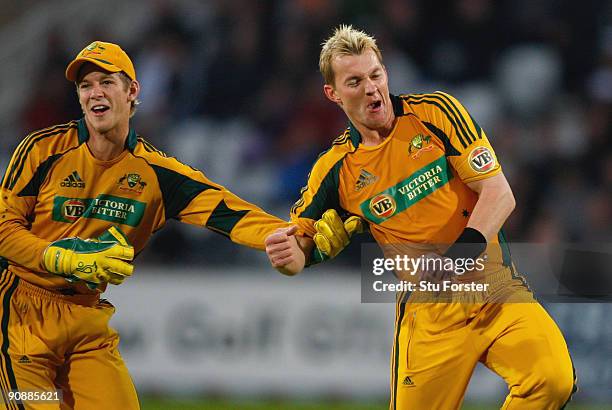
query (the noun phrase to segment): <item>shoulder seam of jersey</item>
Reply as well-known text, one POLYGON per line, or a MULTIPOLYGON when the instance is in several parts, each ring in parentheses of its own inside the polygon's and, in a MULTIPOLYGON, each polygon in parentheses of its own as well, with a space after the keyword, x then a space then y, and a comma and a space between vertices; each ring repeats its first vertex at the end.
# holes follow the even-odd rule
POLYGON ((471 139, 472 144, 478 138, 482 138, 482 135, 478 136, 474 134, 470 128, 469 124, 467 122, 469 117, 473 124, 472 124, 475 129, 479 128, 474 121, 467 109, 461 105, 457 99, 446 93, 441 91, 437 91, 433 93, 440 96, 445 100, 455 109, 458 117, 462 122, 468 134, 469 134, 468 139, 471 139), (461 114, 460 108, 463 108, 467 115, 467 118, 461 114), (459 104, 459 108, 455 102, 456 100, 459 104))
MULTIPOLYGON (((313 200, 321 189, 323 184, 335 168, 341 166, 348 152, 339 152, 331 147, 331 148, 321 153, 315 162, 315 166, 323 157, 329 156, 331 161, 331 166, 326 166, 325 176, 321 180, 321 182, 317 190, 313 196, 313 200)), ((312 169, 307 178, 307 183, 300 191, 300 197, 290 209, 290 213, 295 214, 298 208, 302 207, 304 203, 303 193, 308 189, 308 182, 312 173, 312 169)), ((301 216, 315 201, 310 202, 301 212, 299 216, 301 216)), ((325 162, 329 161, 326 157, 325 162)))
POLYGON ((433 124, 427 121, 421 121, 429 131, 437 137, 442 142, 445 149, 445 156, 449 157, 450 156, 460 156, 461 154, 452 144, 448 136, 440 129, 433 124))
MULTIPOLYGON (((322 181, 326 178, 329 173, 339 161, 343 161, 345 156, 357 149, 353 141, 353 137, 351 134, 351 127, 349 126, 343 133, 334 140, 331 147, 321 152, 317 157, 314 163, 316 165, 322 158, 330 156, 333 157, 340 156, 327 171, 322 181)), ((308 182, 312 173, 312 169, 308 174, 306 180, 307 180, 306 185, 300 189, 300 196, 290 209, 290 213, 295 213, 299 207, 304 206, 303 194, 308 188, 308 182)))
POLYGON ((147 154, 151 154, 151 159, 155 162, 156 158, 161 160, 160 164, 156 164, 152 163, 149 159, 149 155, 139 155, 135 153, 135 149, 132 153, 135 157, 143 159, 146 163, 150 166, 156 165, 167 169, 172 170, 172 167, 161 165, 165 161, 169 161, 173 160, 184 166, 189 168, 193 171, 197 172, 201 172, 201 171, 189 165, 182 162, 178 159, 176 157, 167 155, 166 153, 158 149, 152 144, 143 137, 139 135, 137 137, 137 142, 141 143, 144 150, 147 154))
MULTIPOLYGON (((198 181, 188 176, 169 167, 150 162, 145 156, 133 153, 134 157, 143 160, 156 176, 160 191, 162 194, 162 198, 164 209, 164 217, 166 221, 177 216, 191 201, 198 193, 207 189, 220 190, 219 187, 198 181), (179 175, 185 179, 190 181, 190 183, 198 185, 198 187, 192 187, 192 191, 191 196, 183 201, 182 206, 170 208, 167 206, 169 203, 163 189, 164 184, 160 180, 160 175, 158 169, 162 169, 168 172, 179 175)), ((201 172, 190 166, 184 164, 173 157, 169 157, 160 151, 156 149, 141 137, 137 139, 142 143, 144 149, 145 142, 149 144, 149 148, 155 149, 155 151, 150 151, 145 148, 148 153, 157 154, 162 158, 168 160, 172 160, 173 159, 183 165, 197 172, 201 172)))
POLYGON ((162 157, 167 158, 168 156, 162 151, 158 149, 152 144, 143 137, 139 135, 137 135, 137 142, 140 142, 145 150, 146 151, 150 153, 155 153, 161 156, 162 157))
POLYGON ((477 138, 471 131, 467 123, 465 118, 460 111, 447 95, 439 92, 431 94, 411 94, 400 97, 410 105, 416 105, 424 103, 435 106, 445 115, 455 130, 458 138, 463 147, 466 148, 474 142, 477 138))
MULTIPOLYGON (((43 140, 50 137, 54 137, 59 135, 63 135, 70 130, 77 128, 77 121, 71 121, 69 123, 58 125, 34 132, 27 136, 18 147, 14 156, 14 160, 11 169, 7 171, 3 184, 3 188, 12 190, 22 172, 25 165, 26 159, 33 148, 39 144, 43 140)), ((75 147, 70 147, 62 153, 62 155, 70 149, 75 147)))

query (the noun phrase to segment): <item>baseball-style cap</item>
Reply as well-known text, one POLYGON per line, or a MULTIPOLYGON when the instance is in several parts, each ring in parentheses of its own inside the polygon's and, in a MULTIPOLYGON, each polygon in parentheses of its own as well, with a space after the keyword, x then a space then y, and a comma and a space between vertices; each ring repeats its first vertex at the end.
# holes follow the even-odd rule
POLYGON ((73 61, 71 61, 67 67, 65 74, 66 78, 72 82, 76 82, 79 69, 84 63, 89 62, 94 64, 109 72, 124 72, 133 80, 137 79, 134 67, 129 57, 121 47, 116 44, 98 41, 94 41, 82 50, 73 61))

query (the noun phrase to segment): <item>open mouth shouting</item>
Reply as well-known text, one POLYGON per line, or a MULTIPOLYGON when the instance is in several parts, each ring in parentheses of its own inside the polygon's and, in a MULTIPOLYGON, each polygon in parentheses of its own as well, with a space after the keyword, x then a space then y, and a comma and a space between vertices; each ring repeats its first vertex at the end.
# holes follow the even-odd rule
POLYGON ((368 111, 373 112, 377 112, 381 110, 382 104, 382 100, 378 99, 380 100, 376 100, 367 105, 367 107, 368 111))
POLYGON ((110 109, 110 107, 106 105, 102 104, 97 104, 93 106, 92 105, 91 111, 95 114, 93 115, 100 116, 104 114, 104 113, 110 109))

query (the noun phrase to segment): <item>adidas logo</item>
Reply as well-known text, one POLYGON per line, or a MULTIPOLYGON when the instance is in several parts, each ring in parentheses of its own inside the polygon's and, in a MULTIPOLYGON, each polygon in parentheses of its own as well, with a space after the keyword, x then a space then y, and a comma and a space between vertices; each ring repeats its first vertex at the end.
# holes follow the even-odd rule
POLYGON ((378 177, 370 173, 364 169, 362 169, 358 178, 355 185, 355 191, 359 191, 365 187, 366 186, 374 182, 378 179, 378 177))
POLYGON ((70 175, 65 178, 60 184, 61 187, 82 188, 86 187, 85 186, 85 184, 82 180, 77 171, 73 171, 70 175))
POLYGON ((19 358, 18 363, 23 364, 27 364, 32 363, 29 357, 25 355, 24 355, 19 358))
POLYGON ((415 383, 411 380, 410 376, 406 376, 403 381, 402 384, 405 386, 413 386, 414 384, 415 383))

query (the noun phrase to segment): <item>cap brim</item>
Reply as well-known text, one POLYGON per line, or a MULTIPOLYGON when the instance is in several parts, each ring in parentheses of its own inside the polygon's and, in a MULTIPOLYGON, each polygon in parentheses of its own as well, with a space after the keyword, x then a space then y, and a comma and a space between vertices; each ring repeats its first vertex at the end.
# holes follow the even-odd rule
POLYGON ((74 82, 77 81, 77 77, 79 70, 84 63, 91 63, 109 72, 118 72, 122 71, 122 69, 109 62, 105 61, 101 59, 97 59, 85 57, 78 57, 69 64, 66 69, 65 75, 68 81, 74 82))

